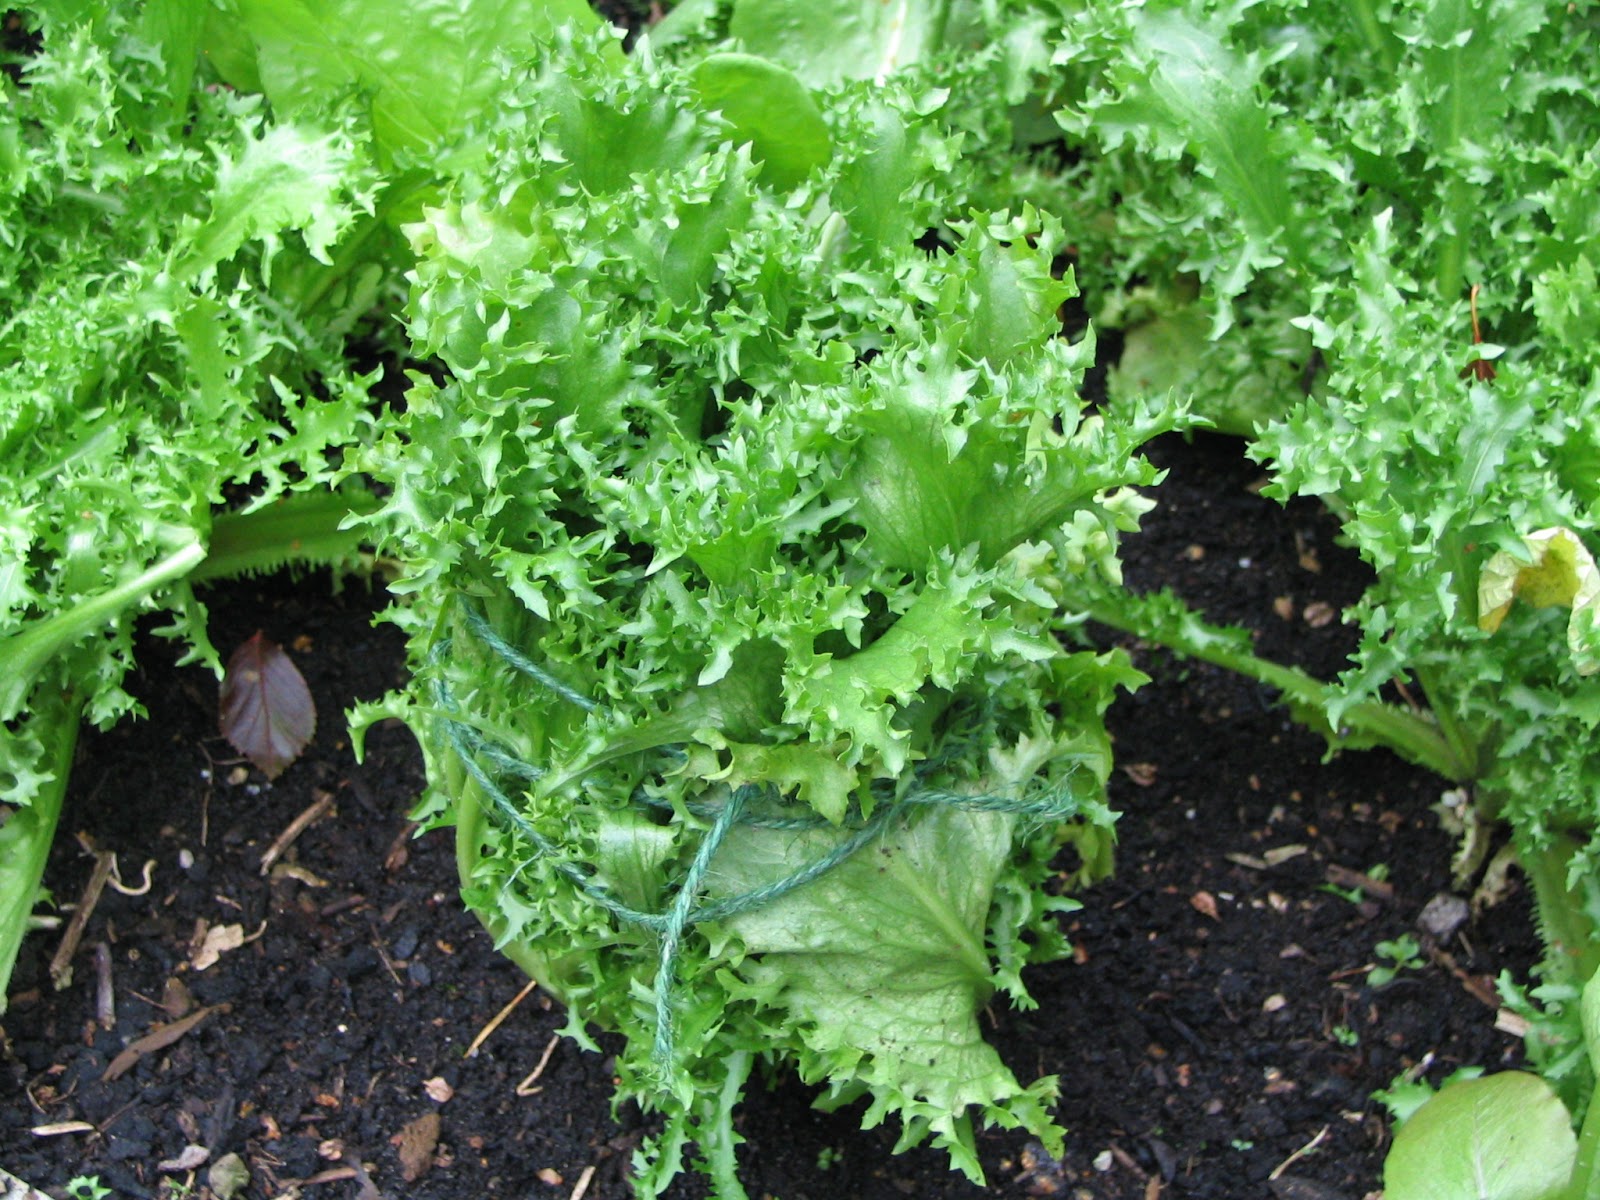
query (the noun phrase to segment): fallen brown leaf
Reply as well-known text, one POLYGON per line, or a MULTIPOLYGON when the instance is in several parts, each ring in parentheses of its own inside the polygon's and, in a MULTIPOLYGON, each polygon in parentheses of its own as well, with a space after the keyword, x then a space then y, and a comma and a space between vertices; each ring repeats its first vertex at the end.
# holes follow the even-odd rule
POLYGON ((1213 920, 1220 920, 1217 903, 1215 897, 1207 891, 1202 890, 1195 893, 1190 897, 1189 904, 1197 911, 1213 920))

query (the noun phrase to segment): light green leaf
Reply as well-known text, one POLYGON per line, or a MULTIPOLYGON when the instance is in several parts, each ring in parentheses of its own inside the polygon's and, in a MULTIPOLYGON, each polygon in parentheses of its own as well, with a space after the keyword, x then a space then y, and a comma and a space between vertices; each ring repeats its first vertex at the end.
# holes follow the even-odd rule
POLYGON ((729 23, 729 34, 751 53, 784 65, 813 86, 825 86, 849 79, 878 80, 921 60, 941 44, 950 0, 739 0, 729 23))
POLYGON ((466 5, 450 0, 427 0, 407 7, 404 19, 397 19, 393 6, 377 0, 343 0, 314 4, 304 0, 230 0, 255 43, 260 85, 276 108, 285 113, 326 106, 331 99, 357 90, 369 99, 376 139, 387 149, 419 150, 457 139, 482 112, 491 107, 505 80, 500 62, 527 56, 534 42, 568 23, 585 32, 601 28, 601 21, 583 0, 484 0, 466 5))
POLYGON ((765 59, 749 55, 725 53, 710 56, 694 66, 689 75, 695 91, 705 109, 718 112, 732 124, 736 139, 750 141, 754 160, 763 165, 763 180, 780 191, 797 186, 808 174, 828 163, 833 148, 828 128, 810 92, 794 73, 765 59))
MULTIPOLYGON (((977 1016, 994 989, 985 935, 996 879, 1010 855, 1014 817, 942 809, 888 833, 877 843, 805 887, 728 921, 749 955, 740 971, 757 987, 771 987, 821 1068, 841 1078, 857 1078, 875 1098, 865 1123, 874 1125, 886 1112, 898 1112, 910 1129, 926 1128, 950 1149, 956 1166, 978 1179, 967 1110, 989 1111, 1021 1101, 1024 1121, 1040 1137, 1055 1132, 1044 1106, 1052 1080, 1023 1089, 983 1039, 977 1016)), ((789 874, 796 862, 823 855, 845 835, 822 830, 781 840, 740 830, 712 863, 716 890, 731 894, 757 888, 789 874)))
POLYGON ((1183 150, 1194 155, 1222 197, 1229 202, 1250 235, 1252 265, 1269 266, 1278 262, 1278 246, 1295 244, 1299 234, 1287 185, 1291 175, 1271 111, 1257 93, 1261 65, 1227 46, 1216 28, 1203 24, 1179 9, 1145 9, 1138 11, 1131 48, 1134 56, 1122 71, 1123 96, 1120 102, 1095 109, 1094 121, 1113 143, 1121 136, 1154 140, 1170 153, 1183 150))
POLYGON ((1555 1200, 1564 1191, 1578 1148, 1566 1108, 1551 1088, 1534 1075, 1513 1071, 1451 1084, 1424 1105, 1399 1129, 1384 1166, 1385 1200, 1555 1200))
POLYGON ((349 182, 357 169, 356 149, 347 138, 334 133, 318 133, 297 126, 279 125, 246 142, 241 153, 225 156, 219 164, 210 212, 202 225, 188 236, 188 248, 180 260, 179 275, 186 281, 235 255, 247 241, 259 240, 274 248, 286 229, 298 232, 309 252, 321 262, 330 263, 329 248, 360 209, 350 198, 349 182))

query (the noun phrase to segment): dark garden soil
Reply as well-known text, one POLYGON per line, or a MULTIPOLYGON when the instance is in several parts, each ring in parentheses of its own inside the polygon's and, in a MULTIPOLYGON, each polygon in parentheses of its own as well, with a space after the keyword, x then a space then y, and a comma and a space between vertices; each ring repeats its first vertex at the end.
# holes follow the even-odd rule
MULTIPOLYGON (((147 637, 133 684, 151 718, 84 737, 48 885, 64 905, 79 898, 92 867, 87 847, 114 853, 125 885, 150 861, 148 893, 103 892, 61 991, 47 972, 61 932, 31 935, 18 964, 0 1064, 0 1166, 58 1198, 74 1176, 96 1176, 119 1197, 205 1195, 210 1165, 235 1154, 250 1173, 243 1196, 428 1200, 627 1197, 626 1162, 642 1128, 637 1112, 610 1113, 608 1060, 553 1038, 564 1014, 535 990, 470 1055, 468 1049, 523 985, 457 903, 449 833, 412 838, 406 816, 422 784, 419 754, 404 728, 379 726, 357 766, 340 713, 403 681, 400 636, 370 623, 379 596, 284 574, 210 592, 215 642, 226 651, 259 629, 291 650, 323 714, 314 748, 273 784, 240 764, 217 734, 216 684, 202 669, 176 667, 173 647, 147 637), (107 1069, 162 1022, 192 1021, 112 1080, 107 1069), (245 939, 203 969, 196 956, 209 928, 245 939), (263 874, 266 849, 314 804, 318 815, 263 874), (97 1021, 97 951, 116 1009, 109 1028, 97 1021)), ((1376 943, 1414 930, 1422 905, 1449 885, 1450 842, 1431 811, 1444 785, 1378 752, 1331 762, 1250 683, 1134 649, 1154 681, 1111 713, 1121 764, 1111 791, 1122 816, 1117 874, 1067 919, 1076 957, 1030 973, 1036 1011, 993 1011, 992 1039, 1022 1079, 1059 1075, 1068 1153, 1056 1166, 1020 1135, 982 1134, 988 1188, 967 1184, 930 1151, 893 1156, 894 1128, 860 1132, 859 1113, 817 1114, 793 1079, 753 1087, 742 1112, 744 1178, 752 1196, 791 1200, 1054 1195, 1087 1199, 1358 1200, 1375 1190, 1388 1127, 1370 1093, 1425 1059, 1434 1080, 1460 1063, 1514 1063, 1519 1044, 1495 1028, 1488 978, 1504 966, 1525 973, 1533 940, 1520 896, 1468 924, 1425 966, 1376 991, 1365 984, 1376 943), (1351 872, 1384 875, 1386 881, 1347 898, 1351 872)), ((1359 592, 1362 569, 1332 543, 1332 524, 1309 505, 1284 510, 1252 493, 1260 473, 1225 439, 1158 442, 1154 455, 1172 470, 1162 506, 1128 547, 1130 581, 1141 589, 1166 582, 1217 616, 1257 629, 1262 650, 1329 673, 1347 650, 1350 632, 1329 616, 1359 592)))

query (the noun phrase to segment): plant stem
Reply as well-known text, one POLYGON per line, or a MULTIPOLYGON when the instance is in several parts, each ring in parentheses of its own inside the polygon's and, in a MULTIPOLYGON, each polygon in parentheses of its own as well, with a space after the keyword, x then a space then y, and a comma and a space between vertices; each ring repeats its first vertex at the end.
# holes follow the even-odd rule
POLYGON ((1414 666, 1413 672, 1429 704, 1429 710, 1442 736, 1464 767, 1464 772, 1457 781, 1477 778, 1481 771, 1478 746, 1447 704, 1436 702, 1437 692, 1433 681, 1434 675, 1432 668, 1424 666, 1414 666))
POLYGON ((1567 1188, 1560 1200, 1600 1200, 1600 1096, 1591 1096, 1579 1138, 1578 1151, 1567 1188))
POLYGON ((39 672, 51 658, 156 590, 190 573, 206 556, 206 548, 192 532, 184 531, 192 539, 131 579, 45 619, 37 621, 0 640, 0 660, 7 662, 6 677, 0 683, 0 712, 9 714, 19 712, 39 672))
POLYGON ((1266 660, 1246 650, 1226 631, 1209 626, 1193 612, 1159 612, 1140 598, 1123 593, 1113 600, 1103 599, 1084 609, 1092 620, 1183 654, 1245 675, 1282 692, 1295 719, 1324 736, 1332 747, 1385 746, 1404 758, 1458 783, 1473 779, 1475 765, 1434 722, 1421 715, 1376 700, 1343 708, 1337 729, 1324 715, 1342 699, 1339 690, 1296 668, 1266 660))
POLYGON ((1593 914, 1600 910, 1600 881, 1587 872, 1575 888, 1569 886, 1569 866, 1579 844, 1565 834, 1555 834, 1543 846, 1518 845, 1518 857, 1534 888, 1539 927, 1546 949, 1544 964, 1547 982, 1560 982, 1580 988, 1600 970, 1600 935, 1593 914))
POLYGON ((37 897, 61 811, 76 743, 84 701, 83 696, 53 688, 40 688, 27 731, 39 736, 45 747, 45 781, 34 789, 30 805, 16 810, 0 829, 0 1015, 6 1010, 6 993, 12 968, 37 897))

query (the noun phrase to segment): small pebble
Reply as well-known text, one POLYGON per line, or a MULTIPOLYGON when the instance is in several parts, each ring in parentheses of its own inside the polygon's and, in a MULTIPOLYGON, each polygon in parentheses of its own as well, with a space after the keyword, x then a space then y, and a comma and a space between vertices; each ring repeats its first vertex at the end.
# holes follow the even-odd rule
POLYGON ((414 926, 408 926, 400 931, 391 947, 391 953, 396 959, 409 960, 416 951, 420 938, 419 930, 414 926))
POLYGON ((1467 901, 1446 891, 1435 895, 1424 907, 1417 920, 1417 926, 1440 942, 1446 941, 1452 936, 1467 922, 1470 912, 1467 901))

